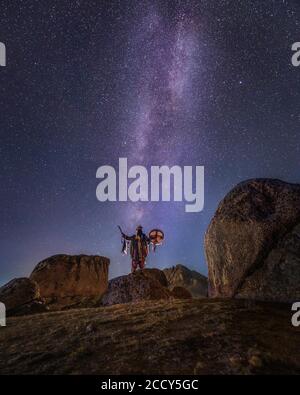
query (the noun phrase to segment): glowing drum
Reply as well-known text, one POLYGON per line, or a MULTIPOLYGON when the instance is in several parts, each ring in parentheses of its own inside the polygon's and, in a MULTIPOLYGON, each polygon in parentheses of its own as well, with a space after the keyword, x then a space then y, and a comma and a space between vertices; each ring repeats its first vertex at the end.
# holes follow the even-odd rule
POLYGON ((162 230, 158 229, 154 229, 150 231, 148 236, 151 242, 154 246, 158 246, 162 244, 164 240, 164 232, 162 230))

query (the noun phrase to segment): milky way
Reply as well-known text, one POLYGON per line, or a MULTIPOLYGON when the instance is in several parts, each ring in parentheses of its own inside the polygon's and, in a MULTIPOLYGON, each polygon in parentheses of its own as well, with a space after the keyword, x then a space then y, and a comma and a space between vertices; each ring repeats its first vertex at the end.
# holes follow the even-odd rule
MULTIPOLYGON (((186 120, 190 115, 191 89, 191 74, 194 70, 196 61, 194 56, 197 46, 196 36, 197 28, 191 22, 184 12, 179 12, 171 22, 164 19, 156 8, 150 7, 129 35, 130 50, 126 60, 129 63, 132 52, 136 54, 136 89, 133 93, 134 99, 132 105, 134 120, 126 119, 119 127, 123 134, 123 140, 129 147, 126 154, 131 164, 140 164, 148 166, 159 164, 165 164, 176 165, 184 153, 183 147, 186 139, 186 131, 181 129, 180 119, 186 120)), ((136 223, 143 219, 145 213, 155 216, 150 205, 146 206, 136 203, 129 206, 125 214, 124 222, 136 223)))
POLYGON ((207 271, 203 249, 203 236, 218 203, 231 188, 241 181, 253 177, 274 177, 293 182, 299 182, 299 95, 300 71, 291 65, 291 44, 299 40, 300 6, 299 1, 221 0, 108 1, 40 1, 20 2, 2 1, 0 7, 0 41, 5 43, 7 50, 7 66, 0 68, 1 139, 0 152, 0 196, 1 210, 0 233, 0 283, 17 276, 28 275, 38 261, 57 253, 77 253, 100 254, 111 258, 110 277, 127 273, 130 267, 129 259, 121 256, 118 223, 128 233, 133 233, 138 222, 147 230, 156 227, 162 228, 166 235, 165 245, 148 259, 148 266, 161 268, 180 263, 204 273, 207 271), (172 202, 112 202, 100 203, 96 198, 96 171, 99 166, 111 165, 117 168, 119 157, 128 157, 129 166, 138 165, 201 165, 205 165, 205 205, 202 213, 184 213, 184 203, 172 202))

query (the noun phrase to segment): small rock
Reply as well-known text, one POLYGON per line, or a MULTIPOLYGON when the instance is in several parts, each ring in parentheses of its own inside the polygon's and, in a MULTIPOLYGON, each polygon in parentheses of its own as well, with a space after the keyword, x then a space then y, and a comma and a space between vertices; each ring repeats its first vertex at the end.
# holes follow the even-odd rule
POLYGON ((242 360, 244 359, 239 355, 234 355, 229 358, 230 365, 234 368, 240 370, 243 366, 243 362, 246 362, 242 360))
POLYGON ((249 359, 249 363, 252 367, 257 368, 261 368, 263 364, 262 359, 257 355, 252 355, 249 359))
POLYGON ((91 323, 87 325, 86 329, 86 333, 91 333, 96 331, 96 328, 94 324, 92 323, 91 323))
POLYGON ((196 364, 195 368, 194 366, 194 374, 196 375, 201 373, 205 367, 206 366, 202 363, 204 362, 199 361, 196 364))

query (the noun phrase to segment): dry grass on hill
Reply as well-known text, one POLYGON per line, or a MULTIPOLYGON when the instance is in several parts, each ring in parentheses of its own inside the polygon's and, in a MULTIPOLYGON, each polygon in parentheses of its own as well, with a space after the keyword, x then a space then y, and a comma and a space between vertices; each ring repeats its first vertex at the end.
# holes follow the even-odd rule
POLYGON ((250 374, 300 373, 300 328, 292 328, 290 306, 264 303, 256 303, 237 300, 203 300, 173 300, 153 302, 144 302, 89 309, 81 309, 47 313, 31 316, 8 318, 7 328, 0 328, 0 373, 5 374, 156 374, 250 374))

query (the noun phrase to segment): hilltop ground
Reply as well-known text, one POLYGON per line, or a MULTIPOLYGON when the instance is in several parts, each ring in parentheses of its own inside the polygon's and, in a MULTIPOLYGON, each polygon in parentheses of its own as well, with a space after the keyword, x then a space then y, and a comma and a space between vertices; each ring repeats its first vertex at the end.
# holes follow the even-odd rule
POLYGON ((292 328, 290 305, 284 305, 242 301, 242 300, 193 299, 135 303, 96 308, 71 310, 21 317, 8 318, 7 328, 0 328, 0 373, 5 374, 171 374, 263 374, 300 373, 300 328, 292 328))

